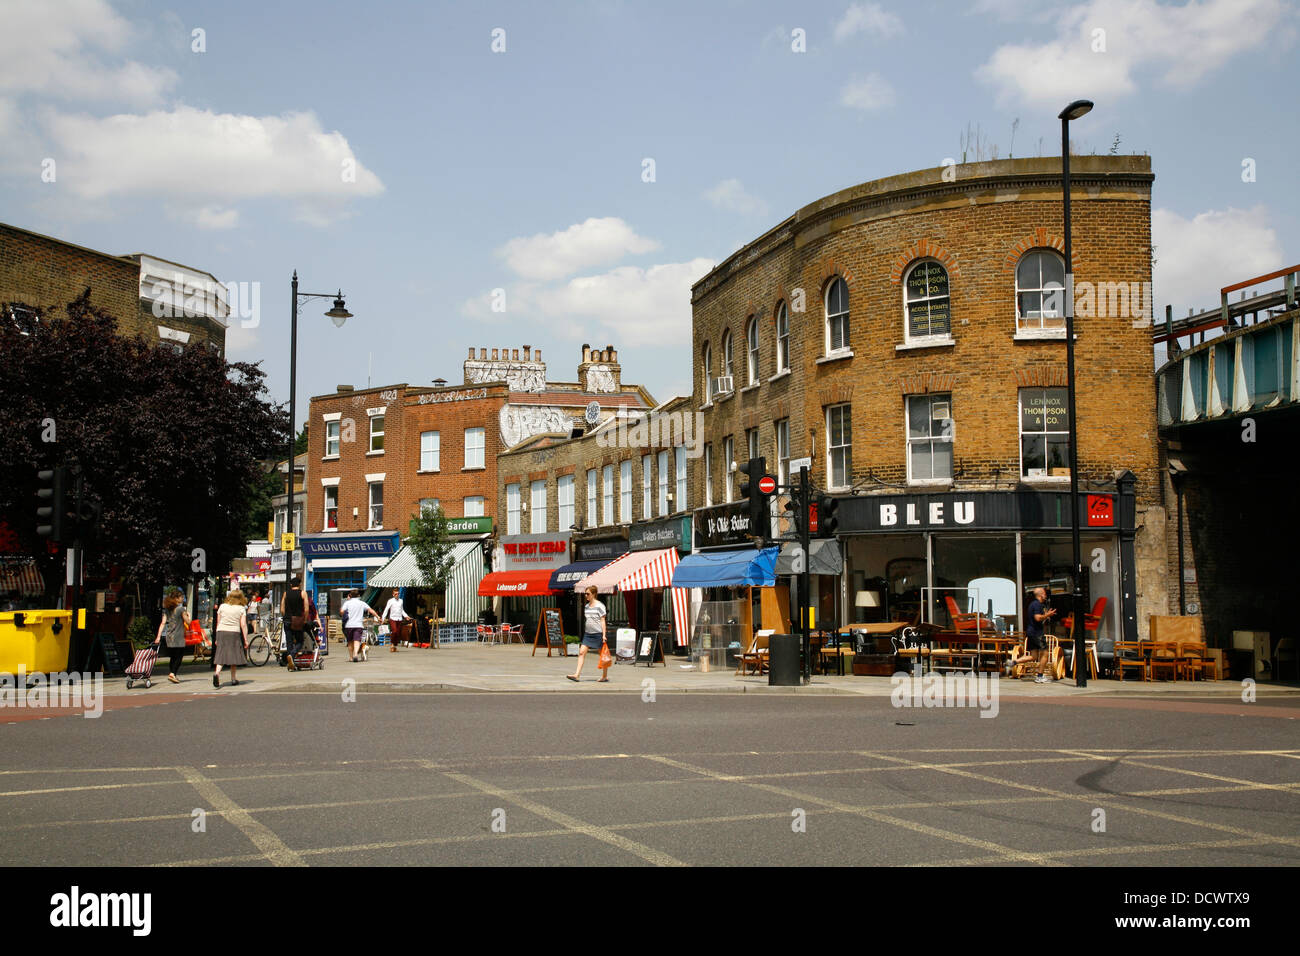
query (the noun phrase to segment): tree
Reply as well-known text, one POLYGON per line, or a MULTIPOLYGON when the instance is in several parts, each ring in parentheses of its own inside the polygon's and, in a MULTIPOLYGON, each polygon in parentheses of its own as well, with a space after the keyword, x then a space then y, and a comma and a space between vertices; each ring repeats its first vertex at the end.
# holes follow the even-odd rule
POLYGON ((452 555, 454 544, 448 531, 447 519, 441 507, 434 508, 426 505, 418 516, 412 520, 407 545, 411 548, 417 565, 425 581, 425 586, 434 588, 444 587, 453 567, 452 555))
POLYGON ((295 438, 294 447, 294 451, 295 457, 306 452, 308 448, 308 430, 307 423, 305 422, 295 438))
MULTIPOLYGON (((35 534, 36 470, 74 461, 83 467, 87 493, 102 504, 101 532, 95 550, 86 554, 88 575, 114 565, 146 587, 187 580, 227 567, 232 556, 243 553, 250 519, 265 494, 262 461, 284 448, 290 434, 286 409, 269 402, 262 369, 253 363, 228 363, 217 352, 199 344, 176 351, 117 333, 115 318, 89 303, 89 288, 60 314, 42 309, 0 324, 0 355, 5 356, 5 375, 0 376, 0 449, 0 509, 29 553, 44 554, 35 534)), ((59 558, 46 558, 46 580, 57 579, 59 558)))

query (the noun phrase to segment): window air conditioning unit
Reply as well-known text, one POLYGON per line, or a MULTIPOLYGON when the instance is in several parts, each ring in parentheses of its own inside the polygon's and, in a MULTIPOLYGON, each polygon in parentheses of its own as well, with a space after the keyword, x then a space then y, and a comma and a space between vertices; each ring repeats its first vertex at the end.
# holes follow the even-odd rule
POLYGON ((727 376, 721 376, 716 379, 715 388, 715 392, 720 393, 728 393, 733 391, 734 385, 734 377, 729 375, 727 376))

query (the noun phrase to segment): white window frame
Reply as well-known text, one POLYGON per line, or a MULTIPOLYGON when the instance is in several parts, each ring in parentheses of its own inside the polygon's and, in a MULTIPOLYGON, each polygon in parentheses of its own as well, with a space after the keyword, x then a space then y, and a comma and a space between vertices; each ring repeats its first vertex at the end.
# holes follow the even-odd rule
POLYGON ((423 473, 440 472, 440 431, 436 430, 422 431, 420 437, 420 466, 419 471, 423 473))
POLYGON ((462 506, 462 517, 483 517, 485 514, 485 508, 486 502, 484 496, 468 496, 463 499, 462 506))
POLYGON ((384 507, 383 496, 384 481, 367 482, 368 492, 368 523, 367 530, 383 530, 383 511, 384 507), (379 504, 375 503, 375 488, 379 488, 379 504), (379 521, 376 523, 376 508, 378 508, 379 521))
POLYGON ((434 510, 440 508, 440 499, 436 498, 421 498, 418 504, 419 508, 419 512, 422 516, 427 508, 434 510))
POLYGON ((1068 472, 1069 456, 1069 434, 1068 423, 1065 430, 1056 431, 1028 432, 1023 431, 1024 395, 1038 392, 1057 391, 1068 394, 1066 387, 1034 387, 1017 389, 1017 407, 1016 405, 1020 467, 1021 480, 1032 482, 1067 483, 1070 479, 1069 474, 1053 476, 1045 473, 1050 471, 1046 451, 1046 437, 1064 435, 1066 439, 1066 466, 1068 472), (1042 435, 1044 439, 1044 475, 1028 476, 1024 460, 1024 439, 1026 435, 1042 435))
POLYGON ((755 458, 760 456, 760 451, 759 432, 758 428, 746 429, 745 435, 746 441, 747 458, 755 458))
POLYGON ((789 315, 786 302, 782 301, 778 307, 776 322, 776 375, 790 371, 789 335, 789 315))
POLYGON ((519 483, 511 483, 506 485, 507 509, 507 534, 512 535, 520 534, 521 498, 519 483))
POLYGON ((947 344, 952 342, 952 284, 950 270, 939 260, 927 257, 912 262, 903 275, 902 284, 904 343, 908 345, 947 344), (948 303, 948 329, 941 333, 930 332, 922 335, 912 335, 909 306, 914 303, 924 302, 928 303, 940 299, 946 299, 948 303), (947 283, 948 294, 944 296, 928 294, 915 300, 908 300, 908 282, 912 273, 917 269, 932 264, 943 270, 947 283))
MULTIPOLYGON (((338 506, 339 490, 338 485, 324 486, 324 504, 323 531, 333 531, 338 529, 338 506), (334 521, 332 528, 330 522, 330 515, 332 509, 334 521), (333 496, 333 508, 330 503, 331 492, 333 496)), ((281 512, 277 509, 277 520, 283 528, 283 520, 279 517, 281 512)))
POLYGON ((846 281, 841 276, 837 276, 827 285, 823 298, 824 320, 824 354, 829 357, 842 354, 849 351, 851 347, 849 321, 851 310, 851 301, 846 281), (832 292, 842 284, 844 310, 832 313, 830 300, 832 292), (832 323, 842 323, 842 343, 837 346, 833 344, 832 323))
POLYGON ((687 449, 683 446, 677 446, 675 450, 676 466, 676 488, 675 511, 679 512, 688 510, 689 495, 688 488, 687 449))
POLYGON ((1017 336, 1063 338, 1065 334, 1064 285, 1058 286, 1043 283, 1041 257, 1051 257, 1060 265, 1063 277, 1065 273, 1064 258, 1053 249, 1038 247, 1026 251, 1017 262, 1014 276, 1015 292, 1016 332, 1017 336), (1039 315, 1035 318, 1021 314, 1021 293, 1039 294, 1040 298, 1039 315), (1037 286, 1021 286, 1021 268, 1031 256, 1037 259, 1037 286), (1055 316, 1044 315, 1043 299, 1054 294, 1061 307, 1055 316))
POLYGON ((558 531, 562 533, 571 529, 576 523, 574 492, 575 478, 573 474, 557 476, 557 493, 558 531))
POLYGON ((619 468, 619 523, 630 523, 633 519, 632 461, 628 459, 621 462, 619 468))
POLYGON ((642 460, 643 508, 642 520, 649 520, 653 515, 653 482, 652 455, 643 455, 642 460))
POLYGON ((723 475, 724 503, 731 503, 734 499, 733 483, 735 455, 734 437, 729 435, 723 439, 723 450, 721 464, 723 475))
POLYGON ((714 380, 712 374, 712 363, 711 344, 706 342, 704 348, 702 359, 705 382, 705 387, 704 391, 705 395, 706 403, 711 403, 714 395, 714 380))
POLYGON ((826 407, 824 420, 826 431, 826 474, 827 490, 849 490, 852 482, 852 422, 851 403, 839 403, 826 407), (843 408, 844 430, 848 440, 842 445, 832 445, 832 415, 843 408), (843 454, 843 483, 836 483, 834 476, 836 454, 843 454))
POLYGON ((711 507, 713 503, 712 477, 713 467, 713 448, 712 443, 705 443, 703 451, 704 507, 711 507))
POLYGON ((732 335, 729 329, 724 331, 722 341, 722 358, 721 377, 728 377, 732 378, 734 384, 733 365, 733 348, 732 335))
POLYGON ((341 422, 338 418, 324 421, 325 444, 324 449, 324 459, 336 459, 340 457, 341 441, 341 422), (334 447, 331 452, 331 443, 334 447))
POLYGON ((754 314, 748 321, 746 332, 747 358, 747 385, 759 385, 759 350, 758 315, 754 314))
POLYGON ((386 411, 381 413, 368 416, 369 424, 369 435, 368 454, 378 455, 384 453, 384 442, 386 422, 386 411), (376 419, 382 423, 382 427, 377 432, 375 427, 376 419), (380 447, 376 450, 375 445, 376 438, 378 438, 380 447))
POLYGON ((614 486, 614 469, 612 464, 605 464, 602 469, 602 526, 608 526, 614 524, 615 491, 614 486))
POLYGON ((666 516, 670 513, 668 497, 669 492, 668 467, 669 454, 667 450, 659 452, 657 456, 658 478, 658 510, 661 517, 666 516))
POLYGON ((585 518, 585 525, 586 529, 597 527, 599 523, 597 510, 598 500, 597 473, 596 469, 587 469, 586 474, 586 494, 587 504, 585 518))
POLYGON ((951 393, 935 393, 904 396, 905 451, 908 483, 912 485, 946 485, 952 482, 954 431, 951 393), (945 476, 922 478, 913 474, 913 446, 928 445, 931 456, 932 471, 934 447, 938 444, 947 444, 949 448, 949 474, 945 476), (927 426, 927 435, 913 437, 912 421, 913 405, 924 401, 927 426), (933 416, 937 405, 947 405, 949 429, 947 434, 933 435, 931 431, 935 420, 933 416))
POLYGON ((530 500, 529 504, 531 533, 542 533, 547 531, 547 483, 545 479, 530 481, 530 500))
POLYGON ((789 441, 789 418, 775 421, 774 425, 776 437, 776 454, 778 466, 778 483, 784 485, 790 484, 789 464, 790 460, 789 441))
POLYGON ((464 470, 479 469, 485 468, 485 427, 471 427, 464 430, 464 470))

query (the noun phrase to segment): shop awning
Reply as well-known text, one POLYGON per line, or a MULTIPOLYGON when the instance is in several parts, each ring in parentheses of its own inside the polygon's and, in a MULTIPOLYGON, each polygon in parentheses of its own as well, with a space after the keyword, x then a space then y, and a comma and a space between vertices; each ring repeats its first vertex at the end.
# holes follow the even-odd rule
POLYGON ((44 583, 33 558, 25 557, 17 558, 0 558, 0 592, 17 592, 26 597, 41 597, 44 592, 44 583))
POLYGON ((664 588, 672 586, 672 575, 679 562, 678 552, 674 547, 647 551, 626 553, 573 585, 575 591, 582 592, 594 585, 600 594, 654 588, 664 588))
POLYGON ((550 595, 554 593, 550 587, 550 577, 553 572, 549 570, 521 570, 517 571, 500 571, 491 573, 483 577, 478 586, 478 595, 483 596, 527 596, 550 595))
MULTIPOLYGON (((395 587, 412 587, 425 588, 431 586, 417 565, 413 549, 405 545, 382 567, 367 577, 367 586, 390 588, 395 587)), ((476 540, 471 542, 459 542, 453 545, 451 557, 453 570, 471 555, 480 550, 480 542, 476 540)))
MULTIPOLYGON (((810 550, 808 568, 809 574, 837 576, 843 572, 843 563, 840 545, 838 539, 810 539, 810 550)), ((792 574, 792 551, 796 546, 793 542, 788 542, 781 547, 776 564, 776 575, 783 576, 792 574)))
POLYGON ((682 588, 701 588, 731 586, 773 586, 775 582, 775 565, 779 549, 772 547, 759 550, 755 549, 697 553, 682 558, 673 575, 672 586, 682 588))
POLYGON ((562 592, 572 590, 575 583, 606 566, 610 563, 610 559, 602 559, 576 562, 564 566, 553 572, 550 578, 550 586, 553 590, 562 592))

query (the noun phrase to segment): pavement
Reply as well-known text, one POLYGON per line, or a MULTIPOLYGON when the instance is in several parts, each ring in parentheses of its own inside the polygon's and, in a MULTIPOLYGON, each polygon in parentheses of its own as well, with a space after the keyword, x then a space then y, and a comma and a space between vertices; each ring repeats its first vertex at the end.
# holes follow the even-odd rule
MULTIPOLYGON (((652 685, 656 694, 668 693, 887 696, 895 689, 889 677, 814 675, 810 684, 791 687, 769 686, 767 676, 741 676, 728 668, 703 672, 684 658, 670 657, 666 666, 623 663, 611 667, 609 683, 598 683, 595 656, 588 656, 580 684, 564 679, 576 666, 576 658, 551 657, 529 645, 482 645, 475 643, 429 648, 371 648, 366 663, 350 663, 344 645, 332 644, 322 670, 290 672, 276 665, 238 667, 239 688, 229 686, 229 671, 222 671, 223 688, 214 690, 206 661, 195 665, 187 658, 181 669, 181 685, 167 683, 165 661, 155 668, 152 689, 137 685, 128 691, 123 677, 105 678, 104 691, 108 697, 169 693, 238 695, 271 692, 339 692, 344 680, 354 680, 353 689, 389 692, 518 692, 581 694, 626 694, 652 685)), ((1154 697, 1164 699, 1207 698, 1240 704, 1244 696, 1241 681, 1158 682, 1090 680, 1086 688, 1077 688, 1071 679, 1038 686, 1031 679, 1015 680, 999 680, 1000 695, 1039 698, 1111 698, 1154 697)), ((1300 685, 1260 683, 1252 689, 1257 696, 1300 696, 1300 685)))

